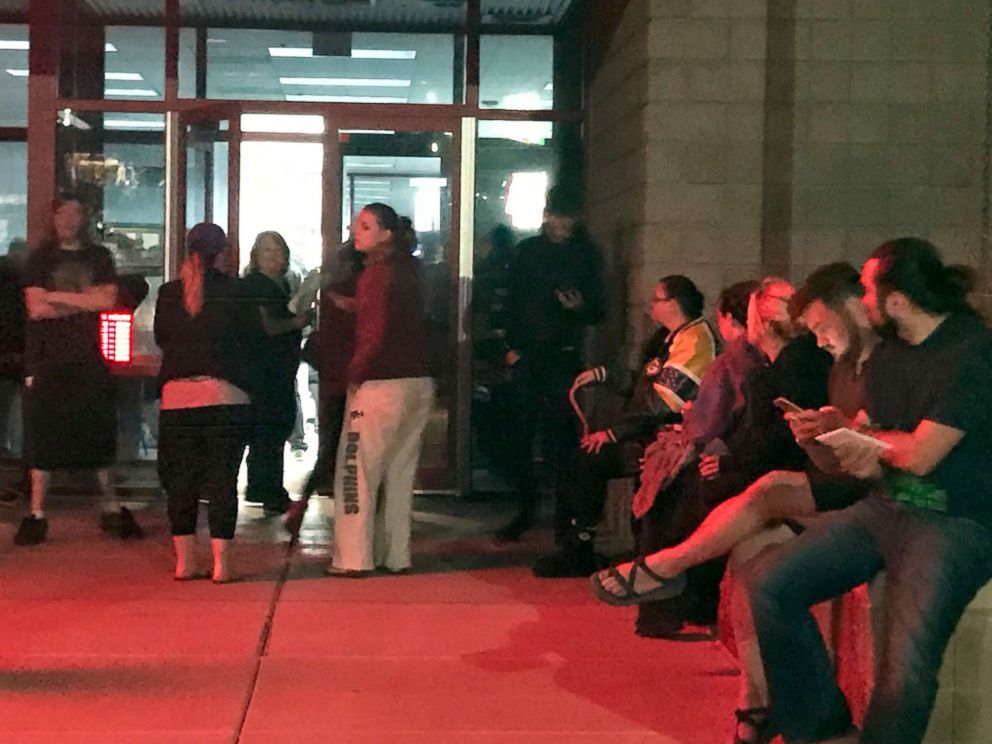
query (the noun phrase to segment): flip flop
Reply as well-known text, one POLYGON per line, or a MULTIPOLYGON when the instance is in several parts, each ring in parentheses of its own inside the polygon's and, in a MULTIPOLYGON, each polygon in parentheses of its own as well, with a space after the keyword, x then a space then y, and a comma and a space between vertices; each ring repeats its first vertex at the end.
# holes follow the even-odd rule
POLYGON ((614 565, 606 569, 608 575, 616 580, 622 589, 622 594, 615 594, 604 587, 599 577, 600 572, 593 574, 590 579, 593 591, 597 598, 611 606, 631 606, 669 598, 677 595, 684 591, 686 584, 685 574, 681 573, 672 578, 666 578, 657 574, 647 567, 644 558, 638 558, 632 565, 629 576, 625 578, 614 565), (639 594, 635 589, 638 570, 660 585, 654 589, 639 594))

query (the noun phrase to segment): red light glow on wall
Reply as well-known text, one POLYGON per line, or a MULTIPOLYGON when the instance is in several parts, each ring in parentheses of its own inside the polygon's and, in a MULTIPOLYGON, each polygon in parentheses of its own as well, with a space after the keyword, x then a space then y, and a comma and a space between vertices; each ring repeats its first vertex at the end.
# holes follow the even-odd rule
POLYGON ((124 312, 103 312, 100 317, 100 341, 102 354, 106 360, 112 363, 128 363, 132 360, 133 318, 132 313, 124 312))

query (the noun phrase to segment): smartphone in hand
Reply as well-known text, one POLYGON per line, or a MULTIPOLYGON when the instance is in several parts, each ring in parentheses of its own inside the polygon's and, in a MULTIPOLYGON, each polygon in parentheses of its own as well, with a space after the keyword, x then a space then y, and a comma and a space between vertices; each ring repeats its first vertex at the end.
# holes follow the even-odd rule
POLYGON ((773 400, 773 404, 784 413, 801 413, 804 409, 788 399, 784 397, 779 397, 773 400))

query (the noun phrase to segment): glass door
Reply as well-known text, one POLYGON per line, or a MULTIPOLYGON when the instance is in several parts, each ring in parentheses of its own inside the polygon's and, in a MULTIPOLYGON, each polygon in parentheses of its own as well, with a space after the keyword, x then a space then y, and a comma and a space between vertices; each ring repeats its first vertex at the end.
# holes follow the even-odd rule
POLYGON ((372 126, 337 122, 327 130, 334 136, 328 137, 327 190, 340 206, 327 215, 331 249, 348 239, 350 224, 366 204, 382 201, 410 220, 418 239, 414 254, 421 260, 425 285, 425 310, 428 332, 423 342, 428 348, 438 396, 425 432, 416 489, 424 491, 458 491, 461 487, 458 476, 459 462, 468 455, 462 452, 459 420, 462 392, 458 380, 459 279, 458 182, 458 134, 454 126, 416 128, 416 124, 386 125, 380 120, 372 126))
POLYGON ((240 150, 241 138, 239 113, 235 106, 210 106, 172 114, 169 143, 174 152, 172 161, 175 165, 169 176, 169 195, 170 233, 167 240, 167 279, 175 278, 183 257, 183 242, 186 231, 199 222, 208 221, 216 223, 226 231, 237 255, 238 249, 238 184, 240 176, 240 150))

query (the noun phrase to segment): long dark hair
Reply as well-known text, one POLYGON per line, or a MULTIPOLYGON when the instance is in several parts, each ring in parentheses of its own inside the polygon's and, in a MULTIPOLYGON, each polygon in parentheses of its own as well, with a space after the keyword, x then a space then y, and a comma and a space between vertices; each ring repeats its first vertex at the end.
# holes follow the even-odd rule
POLYGON ((386 204, 379 202, 375 202, 366 205, 362 211, 368 211, 375 217, 379 227, 392 233, 392 243, 394 248, 401 253, 412 253, 417 244, 417 238, 410 219, 406 217, 400 217, 393 208, 386 204))
POLYGON ((960 267, 949 267, 944 264, 936 247, 928 241, 913 236, 893 240, 879 246, 869 258, 879 261, 875 278, 881 299, 893 291, 899 291, 923 311, 937 315, 972 311, 967 302, 970 278, 960 267))

